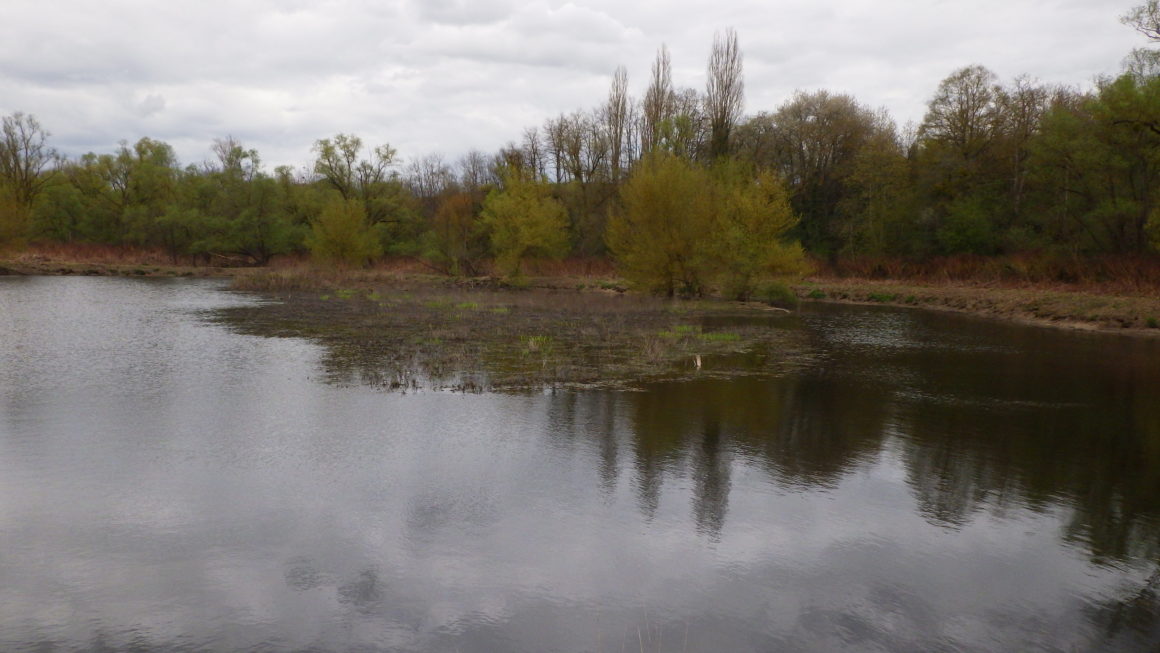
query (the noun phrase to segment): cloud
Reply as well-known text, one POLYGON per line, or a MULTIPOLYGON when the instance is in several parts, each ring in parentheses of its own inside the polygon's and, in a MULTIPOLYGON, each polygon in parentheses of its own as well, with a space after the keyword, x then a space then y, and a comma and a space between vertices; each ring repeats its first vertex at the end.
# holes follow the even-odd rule
POLYGON ((77 0, 60 0, 48 12, 40 1, 10 0, 4 9, 9 31, 0 45, 0 115, 20 110, 36 115, 54 135, 54 145, 72 155, 149 135, 172 143, 184 162, 204 159, 214 137, 243 134, 269 164, 304 164, 313 141, 339 131, 356 132, 368 142, 390 142, 411 159, 438 150, 453 158, 471 148, 493 150, 551 116, 593 106, 603 100, 613 69, 626 65, 633 93, 642 94, 656 49, 665 42, 672 54, 676 84, 700 89, 714 32, 733 25, 738 31, 745 58, 747 111, 773 110, 796 90, 824 88, 849 93, 870 107, 886 106, 900 122, 919 118, 939 81, 960 66, 982 62, 1006 80, 1022 72, 1052 83, 1086 84, 1095 74, 1115 72, 1135 37, 1117 18, 1126 8, 1121 0, 980 0, 974 3, 849 0, 821 5, 811 0, 787 0, 774 6, 756 1, 630 3, 608 0, 400 0, 384 2, 359 0, 169 3, 117 0, 97 5, 77 0))

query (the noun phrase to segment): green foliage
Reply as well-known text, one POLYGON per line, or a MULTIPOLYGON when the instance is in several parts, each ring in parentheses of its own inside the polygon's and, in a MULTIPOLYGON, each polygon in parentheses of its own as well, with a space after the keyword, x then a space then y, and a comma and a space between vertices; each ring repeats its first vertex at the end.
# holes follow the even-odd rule
POLYGON ((1160 78, 1138 79, 1131 75, 1125 75, 1101 86, 1097 94, 1080 98, 1075 102, 1058 104, 1044 117, 1040 132, 1031 145, 1037 179, 1045 188, 1046 228, 1051 230, 1054 239, 1087 251, 1142 252, 1154 246, 1148 224, 1154 207, 1160 205, 1160 78))
POLYGON ((724 295, 745 301, 753 294, 758 279, 771 276, 796 275, 804 271, 806 266, 803 252, 799 243, 786 241, 786 235, 797 223, 781 180, 770 172, 760 172, 756 176, 736 161, 721 160, 711 174, 712 212, 713 229, 711 245, 718 269, 716 274, 724 295))
POLYGON ((943 252, 947 254, 969 253, 976 254, 993 254, 995 248, 991 222, 989 218, 990 213, 979 196, 967 196, 950 203, 943 219, 936 232, 936 238, 943 252))
POLYGON ((710 246, 713 230, 709 175, 686 160, 658 150, 641 161, 621 189, 623 208, 610 218, 606 235, 607 244, 619 263, 621 272, 629 282, 641 288, 669 296, 700 294, 711 276, 714 252, 710 246))
POLYGON ((432 261, 446 266, 448 273, 455 275, 464 274, 473 275, 477 273, 477 264, 487 251, 487 234, 479 218, 480 204, 471 193, 456 192, 444 195, 438 199, 430 230, 426 235, 424 243, 424 255, 432 261))
MULTIPOLYGON (((759 294, 761 300, 772 306, 789 309, 794 309, 798 307, 800 301, 792 289, 783 283, 775 282, 767 282, 760 287, 759 294)), ((809 296, 814 299, 824 298, 824 293, 821 293, 821 297, 817 297, 813 294, 820 292, 815 290, 809 296)))
POLYGON ((365 210, 361 202, 356 200, 334 199, 325 206, 317 219, 312 222, 310 232, 306 237, 305 242, 313 257, 323 262, 335 265, 361 267, 382 254, 381 246, 371 226, 367 221, 365 210))
POLYGON ((785 236, 795 223, 782 183, 772 173, 751 174, 740 164, 723 159, 712 172, 664 152, 656 152, 638 166, 622 189, 623 210, 612 217, 607 234, 609 247, 617 258, 622 273, 633 285, 667 295, 699 295, 715 280, 730 296, 745 299, 752 293, 759 278, 802 271, 805 259, 799 245, 785 242, 785 236))
POLYGON ((482 223, 487 230, 498 268, 505 277, 520 278, 522 261, 529 256, 563 257, 568 249, 566 214, 564 207, 552 197, 547 182, 526 175, 517 170, 509 169, 504 174, 502 187, 493 190, 484 201, 482 212, 482 223))
POLYGON ((31 221, 31 216, 28 208, 23 202, 19 201, 13 192, 7 188, 0 186, 0 252, 10 249, 14 250, 23 247, 26 242, 31 221))

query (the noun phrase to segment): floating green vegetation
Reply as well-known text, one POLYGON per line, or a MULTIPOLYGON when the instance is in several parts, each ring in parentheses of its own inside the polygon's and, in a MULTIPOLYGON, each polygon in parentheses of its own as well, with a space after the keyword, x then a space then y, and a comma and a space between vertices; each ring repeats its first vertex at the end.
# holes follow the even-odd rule
POLYGON ((244 333, 315 338, 328 350, 323 362, 327 378, 339 383, 364 383, 388 389, 522 390, 561 386, 633 387, 650 380, 701 377, 710 369, 713 376, 775 372, 802 360, 808 345, 781 315, 723 302, 703 308, 687 302, 680 317, 675 317, 670 302, 643 296, 596 293, 560 293, 535 290, 451 292, 425 287, 378 289, 389 301, 390 311, 371 301, 327 302, 315 291, 278 290, 277 301, 222 310, 223 319, 244 333), (710 319, 721 321, 721 326, 708 331, 700 323, 710 319), (697 356, 713 364, 694 367, 697 356))
POLYGON ((679 324, 671 326, 668 330, 659 331, 658 335, 663 338, 674 339, 678 339, 693 336, 700 333, 701 328, 695 325, 679 324))
POLYGON ((709 333, 701 333, 699 338, 703 341, 708 342, 737 342, 741 340, 740 334, 729 332, 711 332, 709 333))

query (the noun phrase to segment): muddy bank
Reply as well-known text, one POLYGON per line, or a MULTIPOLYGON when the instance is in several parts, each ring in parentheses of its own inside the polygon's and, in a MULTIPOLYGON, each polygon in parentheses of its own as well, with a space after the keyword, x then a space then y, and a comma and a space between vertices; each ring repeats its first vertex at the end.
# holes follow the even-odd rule
POLYGON ((886 304, 962 312, 999 319, 1057 327, 1111 331, 1149 336, 1160 336, 1160 297, 1148 294, 1109 294, 1061 288, 988 286, 957 284, 938 285, 869 280, 831 279, 812 279, 794 286, 795 293, 804 300, 886 304))

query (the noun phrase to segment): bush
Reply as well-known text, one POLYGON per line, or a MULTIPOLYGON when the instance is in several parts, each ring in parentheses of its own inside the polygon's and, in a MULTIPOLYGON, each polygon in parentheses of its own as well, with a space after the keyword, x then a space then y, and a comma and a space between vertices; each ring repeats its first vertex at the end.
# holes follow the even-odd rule
MULTIPOLYGON (((760 290, 761 299, 771 306, 788 309, 795 309, 799 306, 800 300, 790 287, 780 282, 768 282, 763 284, 760 290)), ((824 292, 821 297, 825 297, 824 292)))
POLYGON ((305 242, 314 257, 321 261, 342 266, 362 267, 381 254, 381 245, 373 228, 367 223, 366 212, 362 203, 354 200, 335 199, 325 205, 319 217, 311 223, 311 232, 307 235, 305 242))

